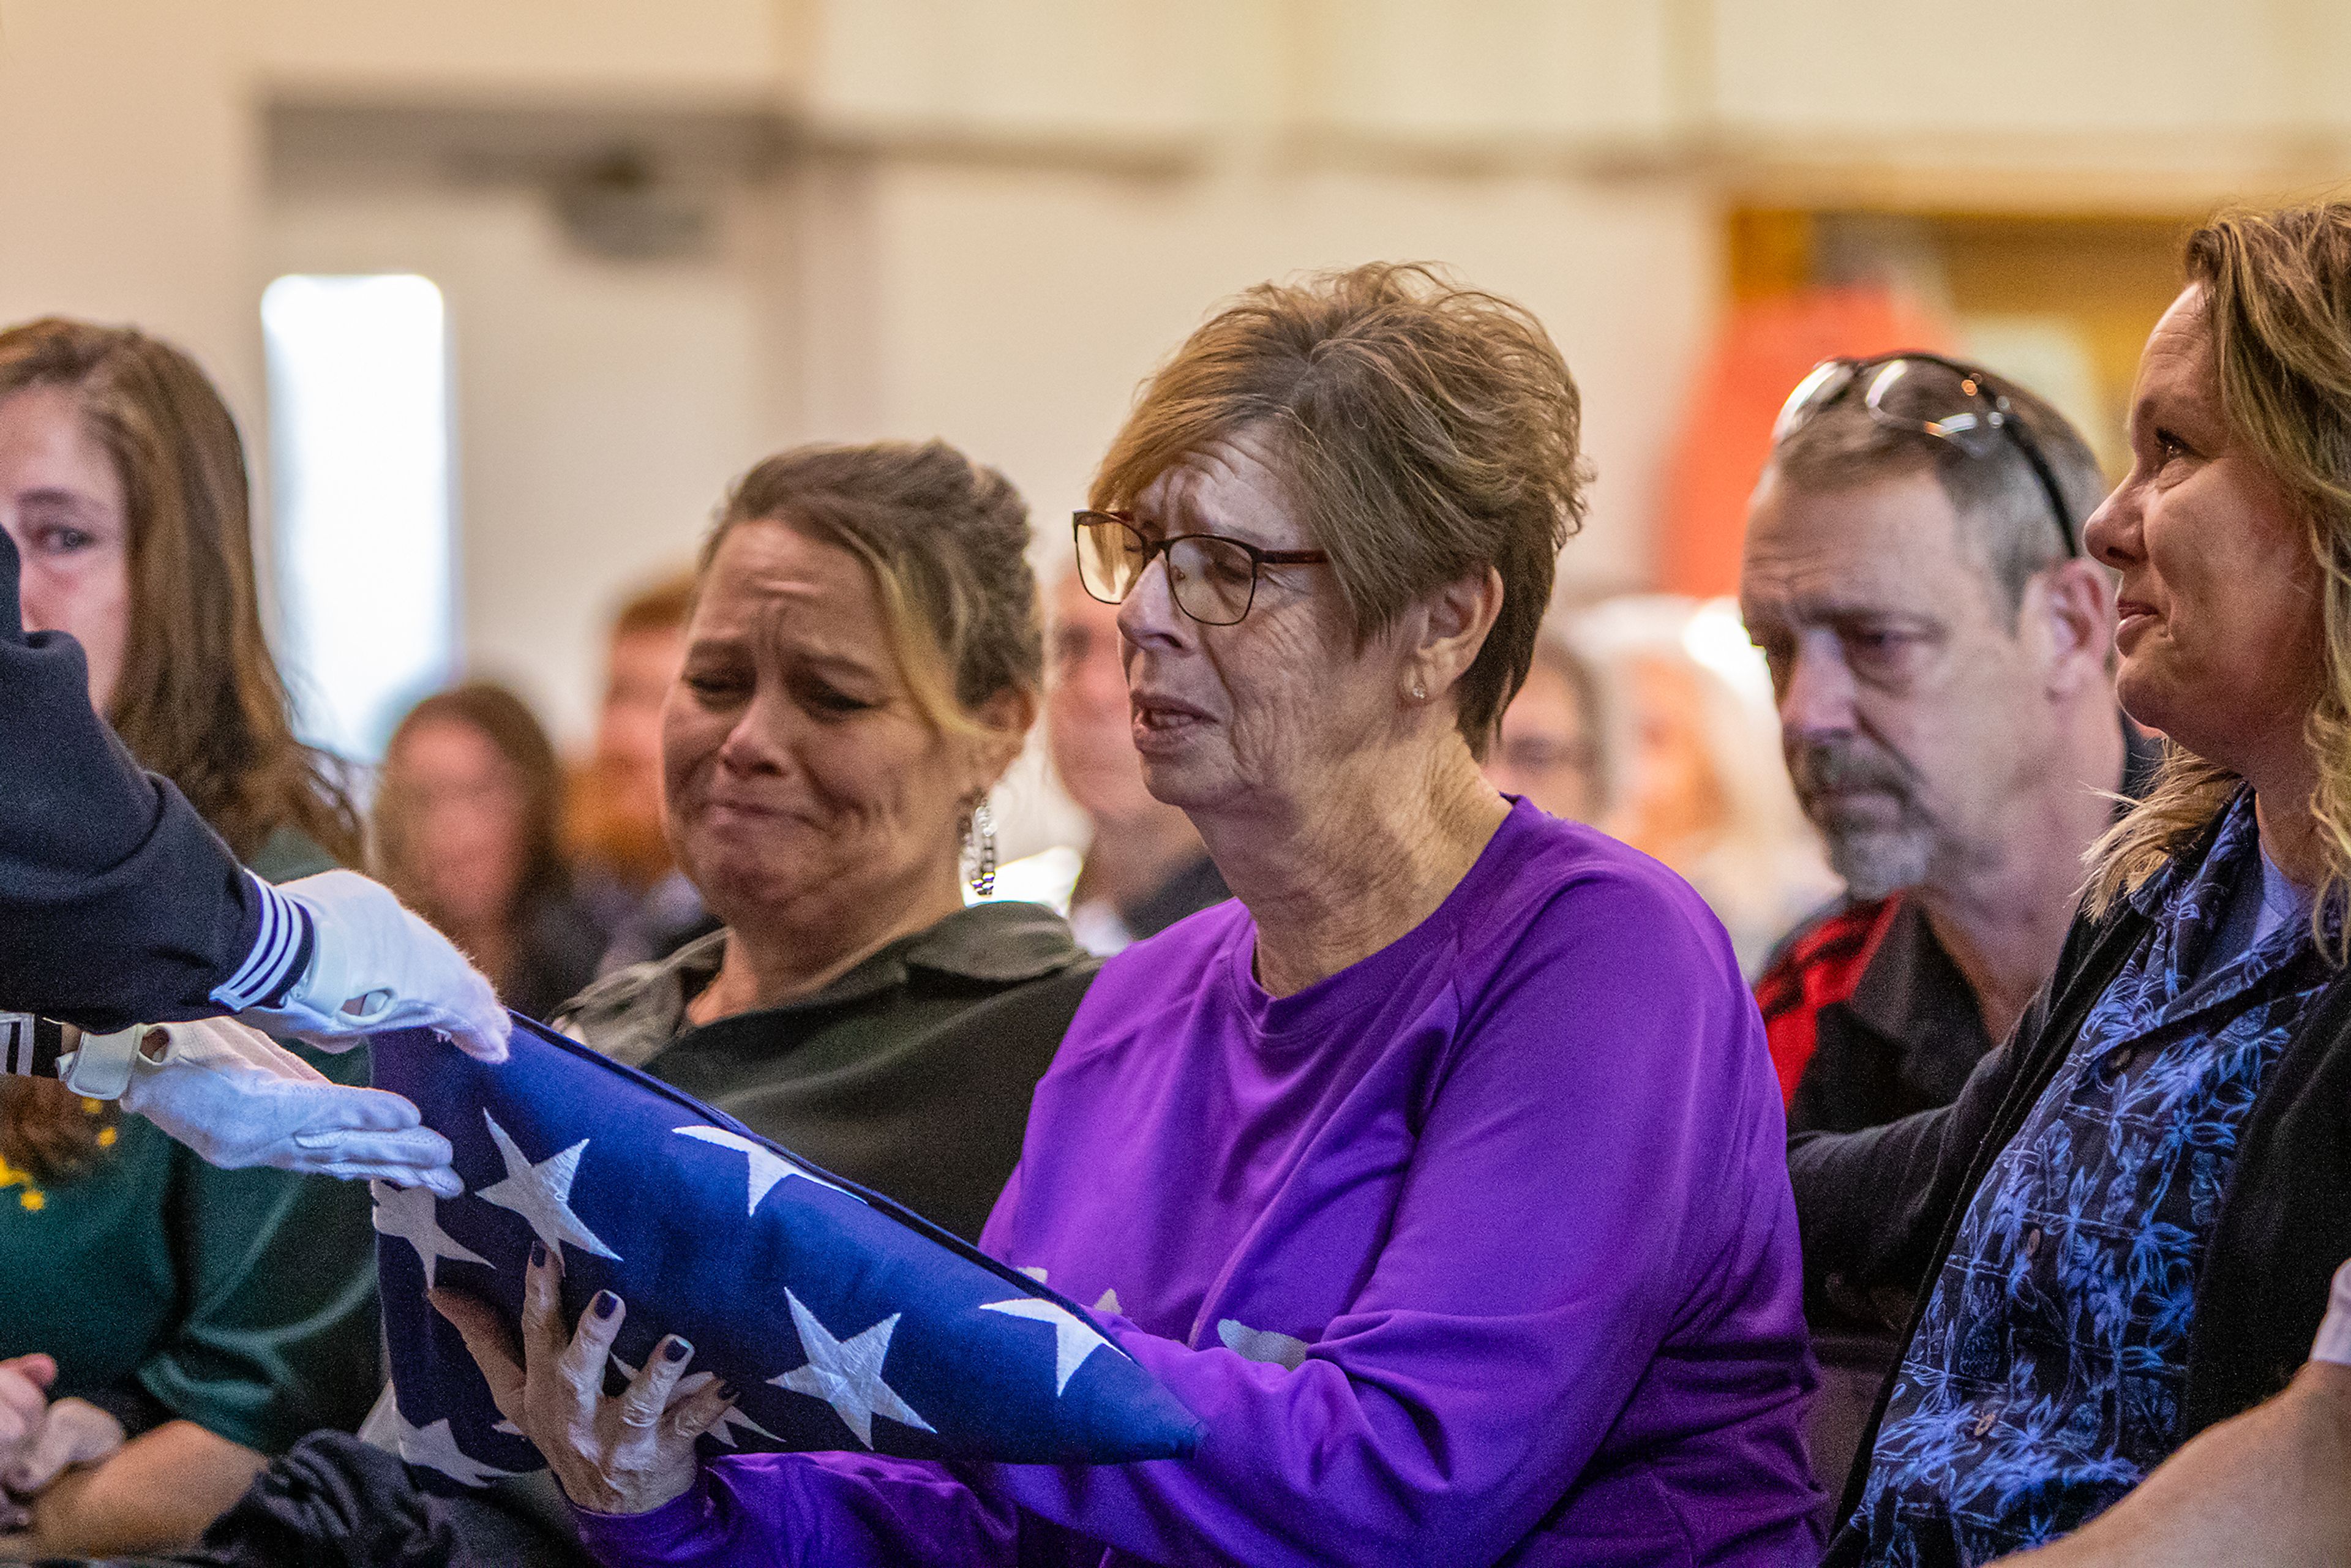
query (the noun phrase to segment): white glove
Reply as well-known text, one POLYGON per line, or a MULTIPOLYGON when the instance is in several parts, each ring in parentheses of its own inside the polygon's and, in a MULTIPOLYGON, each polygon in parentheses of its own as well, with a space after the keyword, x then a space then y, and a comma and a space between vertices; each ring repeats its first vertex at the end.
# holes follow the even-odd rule
POLYGON ((233 1019, 219 1019, 147 1028, 120 1106, 144 1116, 210 1163, 231 1169, 259 1166, 350 1179, 381 1179, 401 1186, 423 1186, 444 1197, 461 1197, 464 1187, 451 1166, 452 1147, 441 1134, 423 1126, 417 1107, 397 1093, 334 1083, 290 1051, 233 1019))
POLYGON ((442 1033, 468 1054, 488 1062, 504 1061, 511 1023, 489 984, 444 937, 401 904, 390 891, 353 872, 336 870, 279 884, 275 892, 305 909, 313 922, 314 947, 308 968, 282 1003, 274 1007, 251 1007, 237 1015, 246 1022, 276 1034, 292 1034, 329 1051, 348 1049, 369 1033, 421 1027, 442 1033))

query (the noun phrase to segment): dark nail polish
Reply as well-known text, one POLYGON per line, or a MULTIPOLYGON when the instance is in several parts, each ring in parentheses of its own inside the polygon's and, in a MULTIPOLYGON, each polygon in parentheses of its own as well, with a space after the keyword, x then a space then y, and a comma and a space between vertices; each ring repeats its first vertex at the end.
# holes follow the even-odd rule
POLYGON ((530 1266, 535 1269, 544 1267, 548 1260, 548 1254, 544 1242, 536 1240, 532 1245, 530 1256, 530 1266))
POLYGON ((620 1298, 609 1291, 600 1291, 591 1303, 591 1312, 598 1320, 610 1319, 621 1305, 620 1298))
POLYGON ((716 1392, 722 1400, 731 1403, 739 1397, 739 1391, 730 1383, 722 1381, 717 1386, 716 1392))
POLYGON ((682 1338, 673 1337, 666 1343, 664 1350, 664 1358, 673 1363, 684 1361, 692 1354, 691 1343, 682 1338))

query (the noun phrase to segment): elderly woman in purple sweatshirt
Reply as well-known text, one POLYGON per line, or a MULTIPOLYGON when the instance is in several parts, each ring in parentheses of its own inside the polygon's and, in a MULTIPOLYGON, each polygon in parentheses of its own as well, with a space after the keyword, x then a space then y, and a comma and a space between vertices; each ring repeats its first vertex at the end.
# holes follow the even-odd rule
POLYGON ((1561 545, 1583 508, 1578 394, 1555 347, 1525 311, 1411 267, 1374 266, 1250 292, 1200 329, 1147 385, 1075 523, 1083 585, 1118 604, 1135 737, 1152 793, 1187 810, 1236 895, 1109 961, 1038 1090, 1019 1166, 982 1236, 989 1252, 1092 1304, 1110 1336, 1196 1413, 1204 1434, 1193 1458, 1100 1469, 922 1463, 851 1453, 695 1457, 714 1396, 689 1396, 652 1441, 627 1433, 590 1356, 565 1356, 551 1334, 518 1367, 495 1346, 476 1352, 576 1503, 588 1545, 608 1563, 1793 1564, 1817 1551, 1798 1417, 1809 1384, 1781 1106, 1760 1023, 1722 929, 1690 889, 1652 860, 1489 788, 1477 760, 1528 666, 1561 545))

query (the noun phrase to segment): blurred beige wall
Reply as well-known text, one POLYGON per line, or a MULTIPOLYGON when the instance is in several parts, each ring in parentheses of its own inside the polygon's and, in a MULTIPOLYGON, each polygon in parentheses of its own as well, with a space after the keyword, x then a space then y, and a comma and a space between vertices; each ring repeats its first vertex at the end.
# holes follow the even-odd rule
POLYGON ((457 408, 464 655, 515 681, 572 737, 590 712, 599 623, 617 591, 688 550, 727 477, 769 449, 803 439, 942 434, 1012 473, 1037 509, 1040 560, 1060 560, 1061 525, 1140 376, 1217 299, 1259 278, 1380 256, 1433 257, 1539 311, 1579 372, 1600 479, 1591 528, 1562 562, 1570 582, 1616 585, 1641 579, 1651 501, 1684 385, 1719 308, 1720 213, 1743 200, 2183 210, 2233 192, 2312 187, 2351 164, 2351 18, 2335 0, 2265 0, 2223 8, 2180 0, 1986 0, 1964 13, 1832 0, 0 0, 0 319, 57 310, 140 322, 193 348, 223 381, 256 442, 264 428, 257 298, 283 271, 418 270, 448 299, 457 408), (557 193, 613 149, 642 150, 699 237, 646 257, 603 254, 560 218, 557 193))

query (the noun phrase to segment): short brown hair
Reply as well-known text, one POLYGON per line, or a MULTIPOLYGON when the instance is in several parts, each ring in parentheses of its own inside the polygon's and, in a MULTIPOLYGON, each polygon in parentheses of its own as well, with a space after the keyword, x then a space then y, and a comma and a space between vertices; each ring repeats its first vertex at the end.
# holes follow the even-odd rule
POLYGON ((1311 536, 1328 553, 1359 639, 1384 631, 1416 597, 1485 567, 1496 570, 1505 599, 1493 630, 1458 685, 1458 726, 1479 758, 1503 710, 1524 679, 1551 592, 1559 549, 1583 520, 1587 472, 1580 453, 1580 396, 1560 352, 1531 313, 1499 297, 1458 287, 1427 264, 1379 263, 1253 287, 1203 325, 1152 375, 1096 474, 1090 504, 1100 509, 1124 509, 1162 474, 1214 444, 1261 425, 1271 436, 1311 536))
POLYGON ((1029 531, 1027 503, 1005 476, 936 441, 797 447, 763 460, 734 485, 701 551, 696 572, 705 574, 728 532, 745 521, 778 519, 856 554, 872 574, 903 673, 925 716, 944 730, 969 730, 977 706, 1008 687, 1034 695, 1043 680, 1042 632, 1035 577, 1026 557, 1029 531))
POLYGON ((1954 509, 1963 546, 1972 549, 2013 624, 2031 578, 2067 557, 2066 538, 2078 549, 2081 528, 2106 495, 2108 486, 2094 453, 2075 427, 2052 404, 2017 383, 1962 360, 1952 361, 2008 397, 2011 414, 2042 455, 2064 504, 2064 539, 2047 496, 2029 460, 2014 441, 2005 438, 1979 456, 1940 437, 1886 424, 1872 415, 1857 390, 1820 409, 1773 447, 1769 465, 1790 486, 1817 492, 1836 492, 1919 473, 1931 473, 1954 509))

